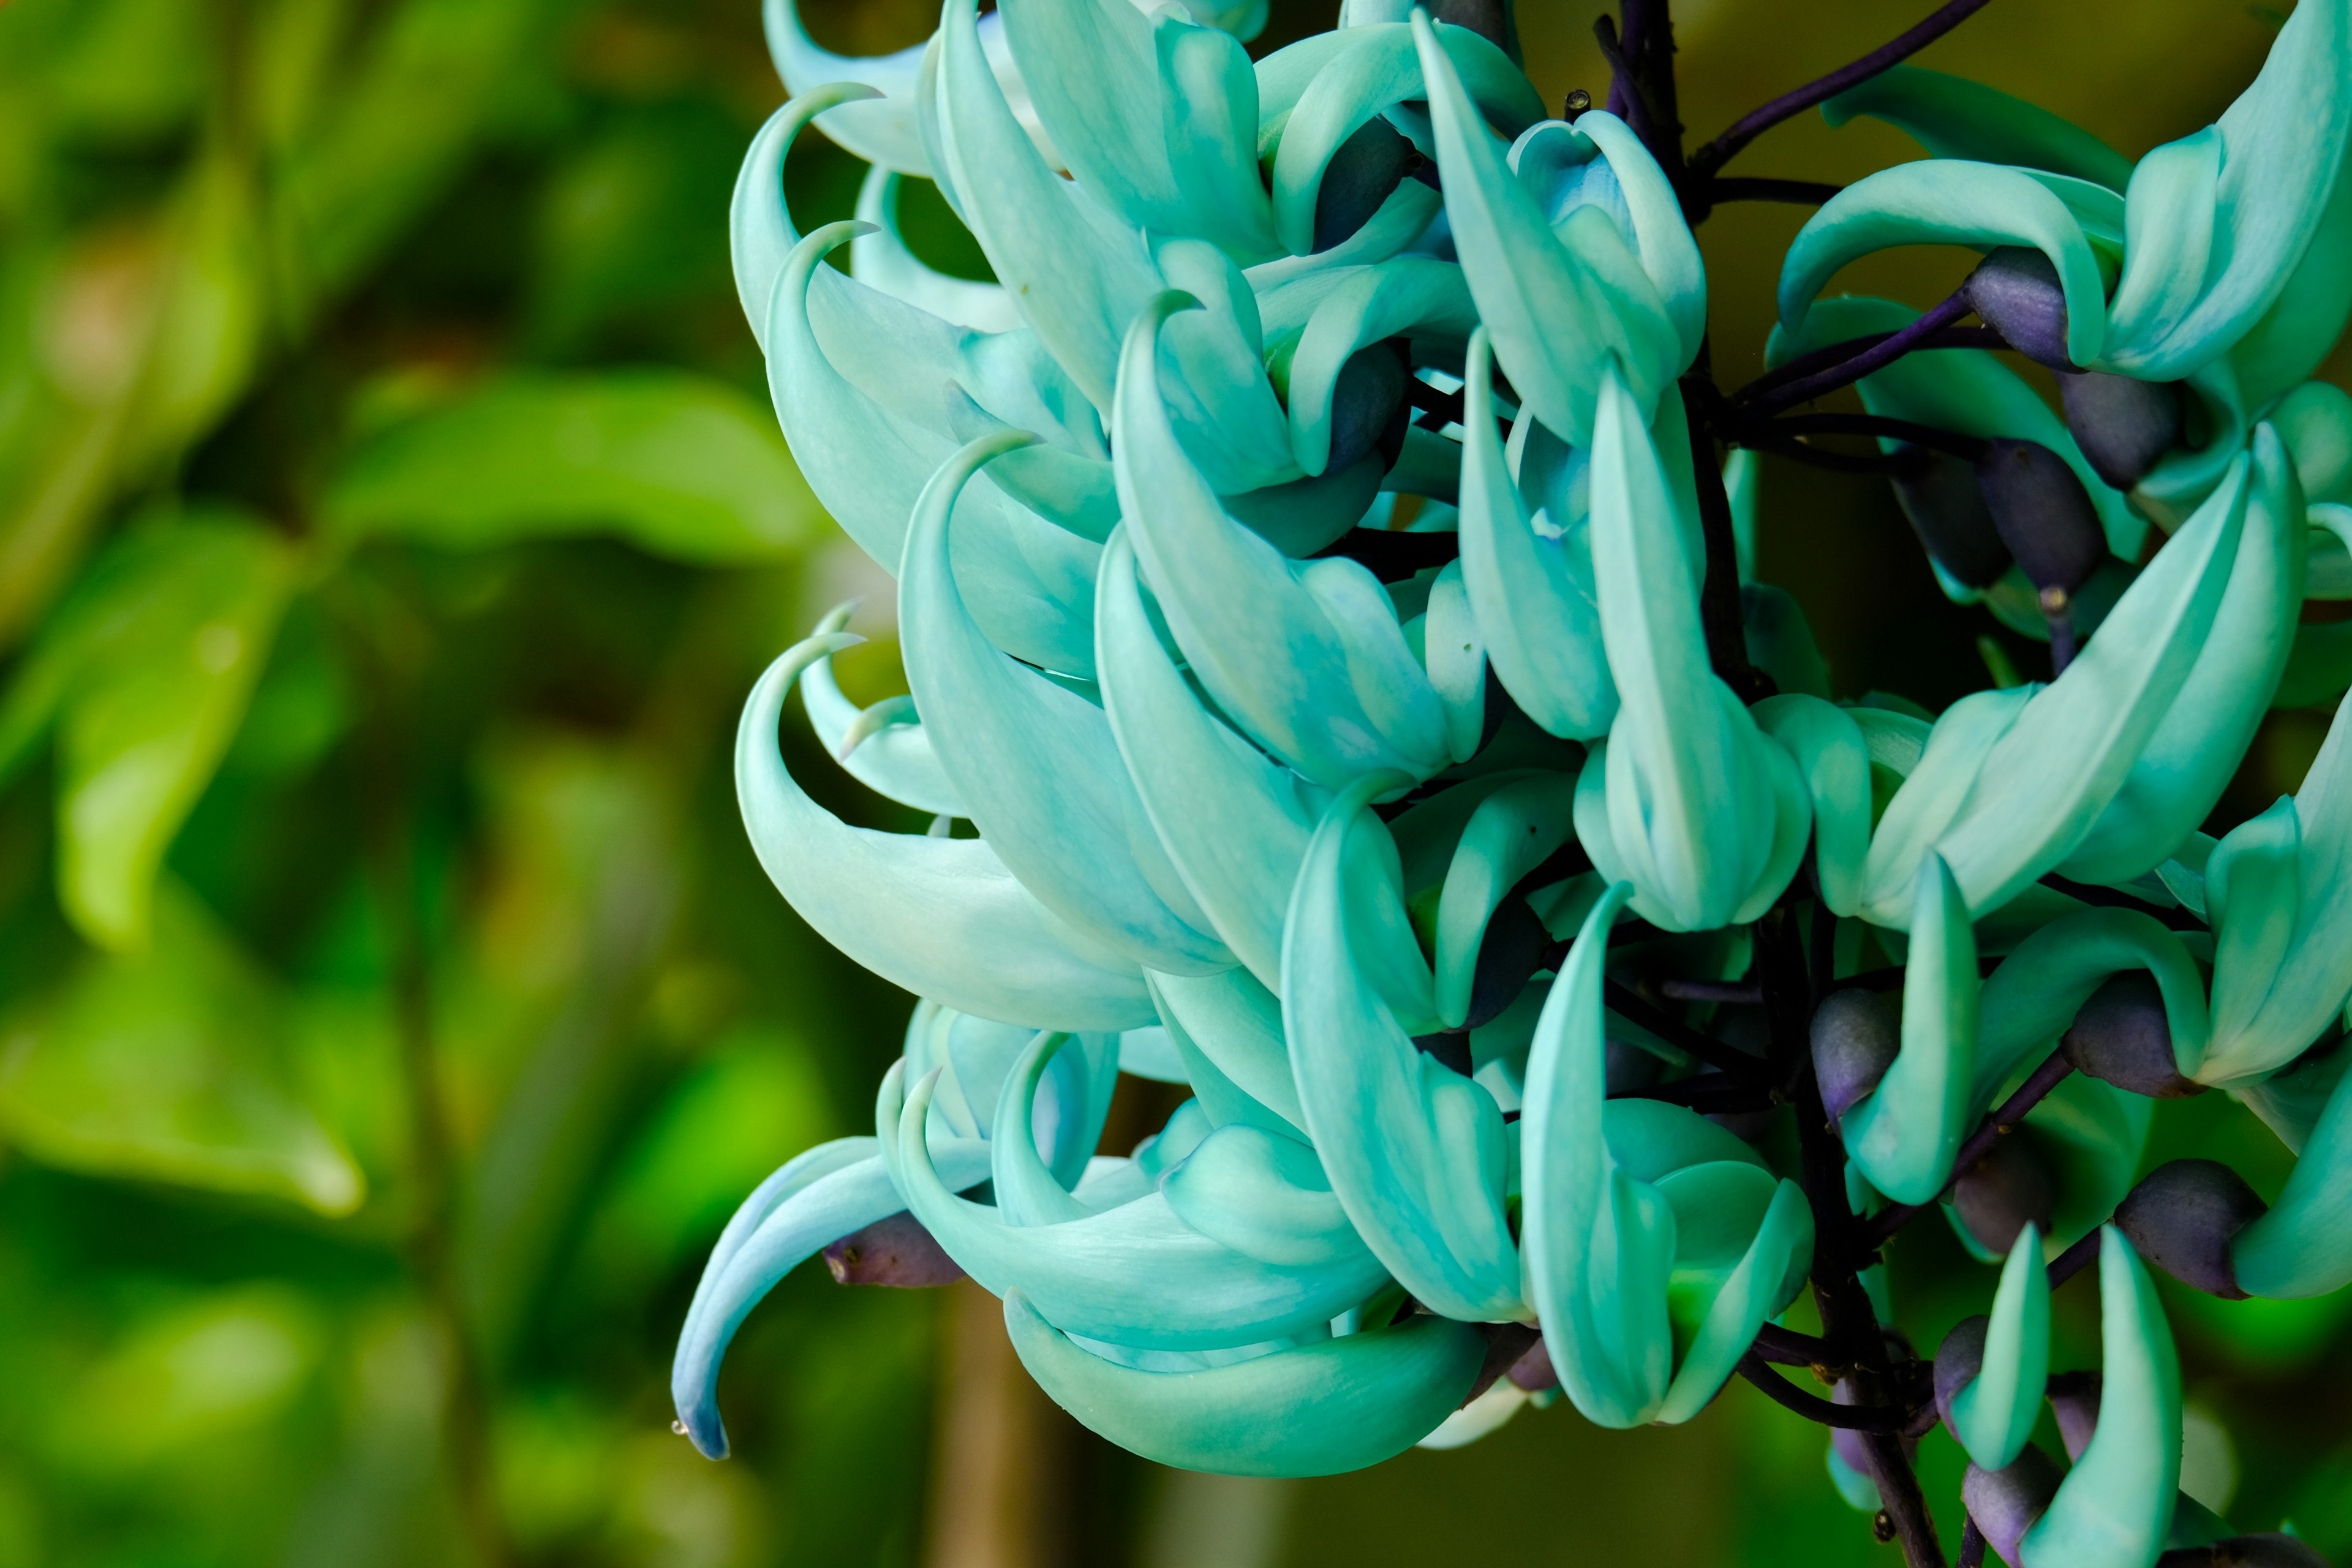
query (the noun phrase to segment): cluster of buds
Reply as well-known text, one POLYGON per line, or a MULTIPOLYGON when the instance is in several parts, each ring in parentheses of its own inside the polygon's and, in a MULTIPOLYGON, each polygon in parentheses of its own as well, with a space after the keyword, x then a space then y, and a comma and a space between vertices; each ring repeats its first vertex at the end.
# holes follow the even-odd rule
POLYGON ((784 1272, 821 1251, 845 1281, 925 1285, 967 1274, 1000 1298, 1022 1363, 1082 1423, 1161 1463, 1249 1475, 1323 1474, 1475 1436, 1560 1394, 1604 1426, 1687 1420, 1738 1373, 1837 1432, 1832 1468, 1920 1563, 1942 1561, 1906 1447, 1940 1418, 1969 1452, 1969 1550, 2028 1568, 2309 1561, 2287 1537, 2242 1536, 2179 1496, 2179 1371, 2147 1267, 2221 1295, 2307 1296, 2352 1282, 2352 1109, 2339 1023, 2352 985, 2352 729, 2340 720, 2299 793, 2216 841, 2200 832, 2272 703, 2340 697, 2352 650, 2298 618, 2305 598, 2352 595, 2352 397, 2309 379, 2352 313, 2352 0, 2302 0, 2259 77, 2217 124, 2130 163, 2080 129, 1983 86, 1896 63, 1977 6, 1958 0, 1876 55, 1762 110, 1686 158, 1676 137, 1664 5, 1629 1, 1609 106, 1549 118, 1499 3, 1345 0, 1337 27, 1251 61, 1264 5, 949 0, 929 44, 878 60, 828 56, 772 0, 769 37, 792 98, 751 147, 732 211, 736 275, 794 457, 843 529, 895 577, 908 695, 860 710, 834 680, 846 607, 774 662, 742 715, 736 776, 761 862, 811 927, 920 1001, 866 1137, 812 1149, 761 1185, 719 1240, 684 1327, 673 1383, 681 1431, 720 1456, 717 1369, 736 1326, 784 1272), (1836 702, 1795 601, 1749 578, 1757 453, 1886 474, 1945 592, 2050 645, 2053 679, 1978 691, 1937 715, 1885 695, 1836 702), (1766 375, 1725 393, 1706 374, 1706 280, 1690 222, 1755 195, 1819 204, 1785 257, 1766 375), (1999 1277, 1990 1309, 1920 1362, 1873 1306, 1879 1249, 1931 1205, 1999 1277), (1717 174, 1761 129, 1813 106, 1892 121, 1932 153, 1835 191, 1717 174), (2219 1088, 2300 1155, 2274 1204, 2210 1161, 2136 1175, 2156 1102, 2219 1088), (875 793, 936 816, 928 834, 853 827, 812 800, 785 767, 779 725, 795 687, 819 742, 875 793), (1939 305, 1818 295, 1856 257, 1921 243, 1974 247, 1982 264, 1939 305), (784 153, 810 124, 872 163, 856 221, 799 232, 781 193, 784 153), (896 226, 906 178, 931 179, 994 268, 989 284, 931 270, 896 226), (2098 1378, 2049 1369, 2050 1292, 2095 1258, 2105 1338, 2098 1378), (1191 1098, 1129 1154, 1097 1152, 1118 1073, 1184 1086, 1191 1098), (2028 1443, 2045 1398, 2058 1402, 2071 1469, 2028 1443), (1836 1370, 1833 1399, 1800 1392, 1771 1363, 1836 1370), (2000 353, 2056 372, 2055 409, 2000 353), (1811 1284, 1819 1335, 1778 1321, 1811 1284), (1853 385, 1864 415, 1806 411, 1853 385))

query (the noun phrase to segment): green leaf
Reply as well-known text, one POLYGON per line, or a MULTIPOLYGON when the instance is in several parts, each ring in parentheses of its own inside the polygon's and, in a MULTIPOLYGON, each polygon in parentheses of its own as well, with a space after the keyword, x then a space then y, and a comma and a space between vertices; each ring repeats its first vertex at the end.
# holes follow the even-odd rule
POLYGON ((175 887, 159 900, 156 938, 149 952, 136 956, 93 956, 71 973, 57 991, 15 1012, 0 1028, 0 1131, 38 1161, 63 1168, 290 1199, 328 1215, 348 1214, 364 1196, 364 1181, 348 1153, 286 1088, 278 1062, 279 1000, 200 904, 175 887))
POLYGON ((398 535, 458 550, 494 547, 523 539, 593 532, 613 533, 658 556, 712 564, 770 560, 797 551, 823 525, 823 514, 766 412, 719 382, 673 371, 635 371, 586 375, 522 375, 507 379, 385 433, 357 451, 331 483, 322 511, 330 529, 346 539, 398 535))
POLYGON ((0 776, 13 770, 52 723, 58 731, 58 892, 67 913, 83 935, 103 947, 133 951, 146 942, 154 876, 176 831, 211 778, 240 721, 293 583, 292 553, 277 537, 249 520, 224 510, 191 516, 130 533, 102 556, 52 619, 0 706, 0 776))

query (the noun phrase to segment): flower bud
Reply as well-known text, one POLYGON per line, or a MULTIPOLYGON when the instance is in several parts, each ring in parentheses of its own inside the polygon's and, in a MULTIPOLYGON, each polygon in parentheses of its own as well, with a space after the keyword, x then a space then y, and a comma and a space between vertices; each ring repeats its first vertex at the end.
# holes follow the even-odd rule
POLYGON ((1963 1481, 1962 1497, 1968 1513, 2000 1560, 2018 1568, 2021 1539, 2049 1506, 2063 1479, 2054 1463, 2040 1447, 2029 1443, 2013 1464, 1995 1472, 1969 1464, 1963 1481))
POLYGON ((2205 1086, 2185 1078, 2177 1070, 2167 1012, 2160 989, 2149 972, 2135 969, 2116 974, 2099 988, 2080 1009, 2060 1045, 2075 1069, 2136 1094, 2149 1098, 2184 1098, 2203 1092, 2205 1086))
POLYGON ((1979 317, 2000 334, 2015 350, 2054 370, 2070 371, 2075 368, 2067 354, 2068 316, 2063 290, 2053 264, 2040 251, 2025 247, 2007 247, 1992 250, 1961 288, 1979 317))
POLYGON ((1960 1321, 1947 1335, 1937 1352, 1934 1363, 1934 1396, 1937 1411, 1946 1426, 1958 1435, 1950 1402, 1979 1374, 1990 1322, 1989 1315, 1979 1314, 1960 1321))
POLYGON ((2046 1391, 2069 1461, 2079 1460, 2095 1431, 2102 1398, 2104 1374, 2092 1369, 2053 1373, 2047 1381, 2046 1391))
POLYGON ((1342 142, 1328 163, 1318 192, 1312 247, 1318 252, 1332 248, 1359 232, 1421 159, 1410 141, 1377 114, 1342 142))
POLYGON ((1330 448, 1325 473, 1339 473, 1391 436, 1402 441, 1402 419, 1409 374, 1402 355, 1392 344, 1381 342, 1358 351, 1341 366, 1332 392, 1330 448))
POLYGON ((2180 436, 2183 423, 2182 394, 2179 384, 2149 382, 2104 372, 2062 373, 2057 377, 2066 422, 2088 462, 2105 481, 2119 489, 2129 489, 2142 479, 2180 436))
POLYGON ((2000 536, 2036 588, 2042 593, 2045 613, 2058 614, 2106 558, 2104 527, 2079 478, 2057 453, 2037 443, 2005 438, 1993 440, 1977 468, 1982 495, 2000 536))
POLYGON ((909 1213, 902 1210, 856 1231, 824 1248, 823 1257, 836 1281, 841 1284, 918 1288, 946 1284, 964 1277, 964 1271, 944 1251, 924 1226, 909 1213))
POLYGON ((1994 1144, 1991 1150, 1954 1181, 1952 1201, 1959 1220, 1978 1244, 1996 1255, 2007 1255, 2025 1224, 2033 1223, 2045 1236, 2050 1231, 2053 1200, 2053 1183, 2044 1163, 2025 1140, 2014 1133, 1994 1144))
POLYGON ((2013 559, 1995 525, 1973 466, 1958 457, 1920 447, 1903 447, 1892 480, 1897 500, 1925 550, 1948 574, 1966 586, 1982 588, 2000 579, 2013 559))
POLYGON ((2115 1222, 2142 1258, 2185 1284, 2225 1299, 2244 1299, 2248 1293, 2238 1286, 2231 1257, 2231 1240, 2240 1229, 2267 1212, 2267 1206, 2231 1168, 2211 1160, 2182 1159, 2163 1165, 2141 1181, 2116 1208, 2115 1222))
POLYGON ((1824 1108, 1833 1121, 1839 1120, 1883 1079, 1900 1049, 1900 1033, 1896 1018, 1878 993, 1860 988, 1848 988, 1832 993, 1817 1007, 1811 1027, 1811 1053, 1824 1108))
POLYGON ((1503 1374, 1517 1386, 1528 1393, 1538 1393, 1559 1386, 1559 1378, 1545 1343, 1539 1337, 1503 1374))

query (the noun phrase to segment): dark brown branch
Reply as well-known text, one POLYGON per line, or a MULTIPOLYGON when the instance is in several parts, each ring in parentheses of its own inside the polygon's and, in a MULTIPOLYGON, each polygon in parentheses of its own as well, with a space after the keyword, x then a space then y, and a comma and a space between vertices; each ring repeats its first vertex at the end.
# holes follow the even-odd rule
POLYGON ((1761 1005, 1761 987, 1755 983, 1714 982, 1671 978, 1660 983, 1661 994, 1673 1001, 1755 1005, 1761 1005))
POLYGON ((1981 458, 1989 444, 1983 439, 1896 418, 1866 414, 1811 413, 1783 416, 1738 426, 1736 437, 1744 443, 1750 431, 1795 437, 1837 435, 1888 438, 1946 452, 1972 463, 1981 458))
MULTIPOLYGON (((1750 402, 1774 388, 1842 364, 1897 335, 1890 332, 1867 334, 1832 343, 1785 362, 1729 395, 1735 404, 1750 402)), ((1966 348, 2000 349, 2007 347, 2006 340, 1990 327, 1950 326, 1940 329, 1925 341, 1911 344, 1912 351, 1966 348)))
POLYGON ((1740 201, 1753 201, 1819 206, 1838 194, 1843 187, 1824 182, 1762 177, 1724 177, 1710 181, 1704 189, 1710 204, 1740 201))
POLYGON ((1767 1321, 1759 1326, 1751 1348, 1762 1359, 1775 1363, 1836 1370, 1834 1358, 1826 1341, 1767 1321))
POLYGON ((1721 167, 1760 133, 1895 66, 1948 32, 1986 5, 1989 0, 1949 0, 1934 13, 1895 38, 1843 67, 1775 99, 1741 118, 1692 156, 1693 166, 1706 173, 1721 167))
MULTIPOLYGON (((1712 668, 1744 702, 1754 702, 1773 692, 1769 679, 1751 665, 1747 656, 1745 625, 1738 572, 1736 534, 1729 500, 1723 483, 1709 414, 1720 404, 1720 395, 1702 368, 1683 378, 1682 384, 1705 552, 1705 570, 1700 591, 1701 616, 1712 668)), ((1702 345, 1700 363, 1703 368, 1706 351, 1702 345)))
POLYGON ((2097 1258, 2101 1245, 2102 1226, 2093 1229, 2050 1263, 2048 1267, 2048 1281, 2053 1289, 2057 1289, 2097 1258))
POLYGON ((1751 1349, 1738 1364, 1738 1373, 1783 1407, 1821 1425, 1868 1433, 1895 1435, 1907 1424, 1910 1412, 1894 1407, 1837 1404, 1800 1389, 1777 1372, 1765 1358, 1751 1349))
POLYGON ((1955 293, 1906 325, 1847 360, 1757 394, 1744 388, 1738 400, 1748 403, 1749 412, 1756 417, 1767 417, 1853 383, 1897 361, 1970 314, 1974 307, 1962 293, 1955 293))

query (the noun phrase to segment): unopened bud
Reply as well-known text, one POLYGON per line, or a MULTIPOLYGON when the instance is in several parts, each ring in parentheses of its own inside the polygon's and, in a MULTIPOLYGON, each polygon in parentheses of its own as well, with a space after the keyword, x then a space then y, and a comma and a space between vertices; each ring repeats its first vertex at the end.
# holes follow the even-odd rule
POLYGON ((2182 1076, 2177 1069, 2167 1012, 2159 985, 2147 971, 2135 969, 2116 974, 2095 991, 2076 1015, 2060 1047, 2077 1070, 2136 1094, 2149 1098, 2185 1098, 2203 1092, 2206 1087, 2182 1076))
POLYGON ((2103 1394, 2103 1375, 2099 1371, 2084 1370, 2053 1373, 2047 1379, 2046 1391, 2069 1461, 2077 1460, 2086 1449, 2096 1428, 2103 1394))
POLYGON ((1856 987, 1832 992, 1816 1009, 1810 1030, 1814 1069, 1826 1111, 1834 1121, 1875 1087, 1894 1062, 1900 1047, 1900 1026, 1884 999, 1874 992, 1856 987))
POLYGON ((2029 1443, 2015 1462, 1999 1471, 1989 1471, 1970 1463, 1963 1479, 1962 1496, 1965 1508, 1993 1551, 2012 1568, 2021 1568, 2020 1542, 2054 1499, 2062 1478, 2053 1461, 2037 1447, 2029 1443))
POLYGON ((1963 292, 1979 318, 2000 333, 2015 350, 2054 370, 2070 371, 2075 368, 2067 353, 2068 319, 2063 291, 2053 263, 2040 251, 2026 247, 2006 247, 1992 250, 1963 286, 1963 292))
POLYGON ((1988 587, 2006 572, 2012 559, 1996 527, 1973 466, 1957 456, 1917 446, 1902 449, 1891 480, 1899 504, 1923 547, 1946 574, 1968 587, 1988 587))
POLYGON ((2129 489, 2140 480, 2179 437, 2183 423, 2182 394, 2179 384, 2149 382, 2105 373, 2085 372, 2057 376, 2066 422, 2086 460, 2106 483, 2119 489, 2129 489))
POLYGON ((2033 1223, 2045 1236, 2050 1231, 2053 1202, 2053 1183, 2043 1161, 2022 1137, 2014 1133, 1996 1142, 1989 1152, 1954 1180, 1952 1202, 1958 1218, 1978 1244, 1994 1255, 2007 1255, 2025 1224, 2033 1223))
POLYGON ((1991 441, 1977 468, 1980 489, 2000 536, 2037 590, 2059 589, 2070 596, 2080 590, 2106 557, 2104 526, 2080 479, 2057 453, 2037 443, 2003 438, 1991 441))
POLYGON ((2238 1300, 2248 1294, 2237 1285, 2229 1246, 2237 1232, 2266 1212, 2268 1207, 2233 1169, 2211 1160, 2184 1159, 2164 1164, 2140 1182, 2116 1209, 2115 1222, 2142 1258, 2184 1283, 2218 1297, 2238 1300))
POLYGON ((1342 142, 1327 164, 1318 193, 1313 237, 1314 251, 1328 250, 1353 236, 1369 221, 1420 160, 1412 142, 1377 114, 1342 142))
POLYGON ((1515 1385, 1529 1393, 1538 1393, 1559 1386, 1559 1378, 1545 1343, 1539 1339, 1512 1364, 1505 1374, 1515 1385))
POLYGON ((1979 1314, 1960 1321, 1946 1336, 1937 1352, 1934 1363, 1934 1394, 1937 1409, 1947 1428, 1957 1434, 1951 1403, 1980 1373, 1990 1321, 1988 1315, 1979 1314))
POLYGON ((836 1281, 843 1284, 918 1288, 946 1284, 963 1277, 964 1271, 943 1251, 923 1225, 909 1213, 902 1210, 856 1231, 824 1248, 823 1257, 836 1281))

